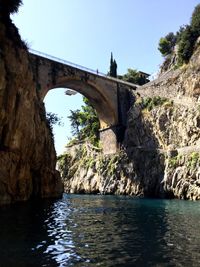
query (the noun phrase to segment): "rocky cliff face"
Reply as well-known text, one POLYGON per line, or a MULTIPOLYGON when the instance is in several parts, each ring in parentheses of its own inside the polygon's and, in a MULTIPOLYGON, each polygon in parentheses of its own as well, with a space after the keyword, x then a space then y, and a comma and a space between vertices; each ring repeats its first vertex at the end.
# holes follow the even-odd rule
POLYGON ((59 162, 59 168, 64 179, 64 188, 67 193, 84 193, 117 194, 121 194, 139 196, 155 196, 155 191, 158 196, 158 191, 160 190, 159 185, 162 179, 163 169, 163 164, 159 164, 163 161, 163 156, 155 152, 154 153, 137 149, 132 150, 132 158, 131 160, 123 150, 118 154, 109 155, 105 156, 89 148, 87 144, 80 147, 77 146, 69 149, 67 154, 63 155, 59 162))
MULTIPOLYGON (((130 159, 134 149, 139 148, 148 151, 148 153, 155 153, 163 157, 163 161, 152 162, 151 159, 147 158, 145 163, 150 162, 154 168, 156 174, 158 174, 158 166, 155 166, 158 164, 162 170, 159 174, 161 179, 156 181, 154 174, 149 180, 155 182, 160 189, 154 192, 154 195, 160 197, 174 197, 188 199, 199 199, 200 197, 199 177, 200 151, 199 143, 200 137, 199 121, 200 117, 200 111, 198 105, 194 105, 190 107, 167 101, 160 106, 153 107, 152 110, 142 109, 141 104, 135 105, 130 112, 133 116, 129 116, 129 125, 126 134, 126 140, 125 144, 127 156, 128 154, 130 159)), ((146 176, 149 177, 147 169, 146 176)), ((146 170, 146 166, 144 163, 144 167, 146 170)))
POLYGON ((88 144, 76 146, 67 149, 67 153, 63 155, 59 163, 62 176, 64 180, 65 191, 72 193, 90 193, 113 194, 126 194, 138 196, 170 198, 177 197, 175 198, 191 199, 195 200, 200 198, 200 157, 199 138, 200 132, 198 123, 200 114, 199 110, 194 107, 190 109, 170 103, 167 102, 164 106, 155 107, 150 111, 142 109, 140 104, 135 105, 130 112, 129 117, 129 121, 124 144, 124 149, 118 154, 105 156, 91 148, 88 144))
POLYGON ((16 28, 10 22, 6 25, 0 21, 0 108, 0 200, 0 204, 10 203, 16 201, 26 200, 32 197, 57 197, 61 195, 62 191, 62 185, 59 173, 55 170, 56 160, 56 155, 50 131, 45 118, 45 109, 37 94, 27 53, 21 41, 16 28))
POLYGON ((95 152, 91 149, 76 147, 68 149, 67 154, 63 156, 60 162, 60 168, 64 177, 65 191, 73 193, 97 193, 126 194, 144 196, 190 199, 200 199, 200 107, 199 103, 200 83, 200 78, 199 74, 200 66, 200 50, 198 47, 189 64, 181 69, 168 71, 156 80, 140 88, 136 92, 136 102, 129 112, 128 117, 128 127, 127 127, 122 151, 118 154, 107 157, 95 152))

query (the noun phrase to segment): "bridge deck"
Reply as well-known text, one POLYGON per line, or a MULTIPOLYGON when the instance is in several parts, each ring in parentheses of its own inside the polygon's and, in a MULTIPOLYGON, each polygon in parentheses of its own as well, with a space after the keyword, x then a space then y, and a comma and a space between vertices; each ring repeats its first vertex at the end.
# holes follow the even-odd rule
POLYGON ((92 69, 73 63, 72 62, 61 59, 47 54, 42 52, 31 49, 29 49, 29 53, 35 55, 48 59, 57 63, 59 63, 76 68, 76 69, 84 71, 94 75, 98 77, 104 78, 105 79, 114 81, 121 84, 127 85, 132 88, 135 89, 141 86, 135 84, 124 81, 107 75, 103 73, 96 70, 96 71, 92 69))

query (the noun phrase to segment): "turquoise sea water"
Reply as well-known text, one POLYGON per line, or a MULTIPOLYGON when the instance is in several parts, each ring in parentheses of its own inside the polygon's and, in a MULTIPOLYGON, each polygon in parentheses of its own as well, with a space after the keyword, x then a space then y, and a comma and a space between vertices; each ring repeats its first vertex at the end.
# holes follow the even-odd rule
POLYGON ((122 266, 154 266, 158 267, 167 266, 200 266, 200 202, 172 200, 139 199, 128 197, 92 195, 70 195, 64 194, 61 200, 33 202, 16 204, 10 207, 0 207, 0 267, 45 266, 78 266, 82 267, 97 266, 109 267, 122 266))

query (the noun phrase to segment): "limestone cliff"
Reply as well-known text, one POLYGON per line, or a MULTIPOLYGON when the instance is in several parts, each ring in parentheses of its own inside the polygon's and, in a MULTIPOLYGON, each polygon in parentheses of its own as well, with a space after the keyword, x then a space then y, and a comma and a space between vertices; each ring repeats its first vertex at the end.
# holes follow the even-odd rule
POLYGON ((198 47, 189 64, 177 70, 171 70, 164 74, 156 80, 146 85, 141 87, 135 92, 136 98, 136 102, 129 112, 128 117, 128 123, 123 144, 123 149, 118 154, 105 157, 91 149, 80 147, 69 148, 66 154, 61 158, 60 167, 64 179, 65 189, 68 192, 83 193, 126 194, 143 196, 191 199, 195 200, 200 198, 200 110, 199 106, 200 78, 199 72, 200 68, 200 48, 198 47))
POLYGON ((30 199, 32 197, 57 197, 61 195, 62 191, 62 185, 59 173, 55 170, 56 160, 56 155, 51 134, 45 118, 45 109, 37 94, 36 88, 28 58, 28 54, 23 43, 20 39, 18 32, 14 25, 8 20, 6 24, 0 21, 0 107, 0 204, 10 203, 12 202, 30 199))
POLYGON ((136 148, 132 154, 132 158, 131 160, 123 150, 118 154, 109 155, 105 156, 88 147, 88 143, 80 147, 76 146, 70 149, 68 147, 68 152, 59 159, 59 169, 64 180, 64 187, 66 192, 71 193, 89 193, 112 194, 120 194, 140 196, 155 196, 155 192, 159 191, 159 184, 162 178, 163 166, 160 162, 163 161, 163 157, 155 152, 148 152, 137 149, 136 148))

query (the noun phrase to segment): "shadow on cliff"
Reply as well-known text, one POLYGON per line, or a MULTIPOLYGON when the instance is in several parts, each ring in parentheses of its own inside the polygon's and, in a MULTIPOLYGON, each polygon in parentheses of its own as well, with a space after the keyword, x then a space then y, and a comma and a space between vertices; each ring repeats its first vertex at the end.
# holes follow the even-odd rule
POLYGON ((142 110, 141 106, 136 104, 129 112, 128 125, 126 130, 123 144, 123 148, 125 152, 127 158, 126 169, 127 175, 137 186, 138 195, 141 195, 147 197, 171 197, 163 191, 162 181, 164 176, 165 164, 165 156, 160 147, 159 142, 154 132, 151 124, 149 120, 144 118, 144 113, 142 110))

